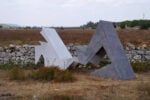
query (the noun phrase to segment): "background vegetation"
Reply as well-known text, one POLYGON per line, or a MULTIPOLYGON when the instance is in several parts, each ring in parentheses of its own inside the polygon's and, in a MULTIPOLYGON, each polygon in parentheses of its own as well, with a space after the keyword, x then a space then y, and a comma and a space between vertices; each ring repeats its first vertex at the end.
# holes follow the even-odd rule
MULTIPOLYGON (((130 20, 132 21, 127 21, 117 22, 113 22, 114 27, 119 27, 123 29, 126 27, 131 27, 131 28, 135 27, 139 27, 141 29, 146 29, 150 28, 150 20, 130 20)), ((98 22, 94 22, 90 21, 86 24, 81 26, 83 28, 89 28, 96 29, 96 28, 98 24, 98 22)))

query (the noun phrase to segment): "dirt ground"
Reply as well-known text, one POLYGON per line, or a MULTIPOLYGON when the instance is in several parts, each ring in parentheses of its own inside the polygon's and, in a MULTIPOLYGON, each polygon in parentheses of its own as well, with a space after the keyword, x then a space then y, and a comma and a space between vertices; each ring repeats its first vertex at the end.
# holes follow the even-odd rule
MULTIPOLYGON (((1 69, 0 74, 0 94, 6 94, 10 93, 12 95, 10 96, 0 96, 0 100, 16 100, 16 98, 18 98, 17 100, 29 100, 35 98, 49 98, 47 99, 34 99, 37 100, 49 100, 52 96, 58 97, 62 95, 66 97, 70 96, 74 99, 58 99, 61 100, 150 100, 150 96, 143 92, 144 91, 139 90, 139 86, 144 85, 144 83, 150 83, 150 72, 136 74, 136 79, 130 80, 124 80, 126 81, 118 80, 106 79, 99 77, 95 77, 93 76, 75 73, 75 75, 77 79, 77 81, 70 83, 58 83, 52 82, 36 81, 32 80, 18 81, 10 80, 8 77, 8 72, 10 71, 2 71, 1 69)), ((54 100, 58 100, 56 99, 51 99, 54 100)))

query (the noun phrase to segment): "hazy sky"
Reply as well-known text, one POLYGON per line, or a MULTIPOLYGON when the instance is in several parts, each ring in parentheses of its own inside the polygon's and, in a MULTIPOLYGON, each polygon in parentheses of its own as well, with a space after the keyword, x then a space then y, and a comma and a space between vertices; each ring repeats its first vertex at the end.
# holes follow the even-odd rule
POLYGON ((150 19, 150 0, 0 0, 0 23, 12 23, 20 25, 26 25, 35 26, 33 25, 40 26, 78 26, 87 23, 88 21, 92 21, 96 22, 100 20, 117 21, 127 20, 138 19, 142 19, 144 14, 144 19, 150 19))

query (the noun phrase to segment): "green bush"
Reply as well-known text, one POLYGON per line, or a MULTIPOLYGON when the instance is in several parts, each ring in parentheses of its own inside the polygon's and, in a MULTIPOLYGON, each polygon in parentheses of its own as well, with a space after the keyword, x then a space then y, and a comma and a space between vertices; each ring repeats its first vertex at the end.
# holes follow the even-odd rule
POLYGON ((14 68, 10 71, 10 79, 17 80, 23 80, 27 78, 27 77, 24 70, 18 67, 14 68))
POLYGON ((131 21, 124 21, 120 23, 120 27, 123 29, 126 27, 124 26, 133 27, 139 26, 141 30, 142 29, 148 29, 150 26, 150 20, 133 20, 131 21))
POLYGON ((150 70, 150 64, 146 62, 131 62, 132 67, 135 72, 146 72, 150 70))

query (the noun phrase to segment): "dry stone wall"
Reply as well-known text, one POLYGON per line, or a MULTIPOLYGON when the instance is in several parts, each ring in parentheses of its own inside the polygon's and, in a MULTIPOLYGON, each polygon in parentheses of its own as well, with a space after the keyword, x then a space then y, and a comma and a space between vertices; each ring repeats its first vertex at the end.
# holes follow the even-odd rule
MULTIPOLYGON (((144 62, 142 61, 149 62, 150 64, 150 51, 148 50, 141 49, 137 50, 133 49, 128 50, 130 49, 124 51, 126 51, 126 54, 128 58, 131 62, 137 62, 135 61, 144 62)), ((68 50, 71 52, 72 56, 77 56, 76 48, 80 47, 78 46, 69 45, 68 47, 67 45, 68 50)), ((109 59, 106 54, 105 59, 109 59)))
POLYGON ((26 45, 27 46, 15 46, 7 48, 5 48, 5 49, 1 47, 0 50, 0 64, 14 63, 15 64, 23 64, 34 63, 35 57, 34 59, 35 55, 35 51, 34 46, 30 46, 26 45))
POLYGON ((126 50, 126 53, 128 57, 131 62, 136 62, 137 61, 142 62, 143 61, 150 62, 150 51, 146 50, 126 50))
MULTIPOLYGON (((23 45, 25 46, 12 46, 8 48, 4 48, 0 47, 0 64, 5 64, 9 63, 22 64, 34 63, 35 61, 35 46, 27 45, 23 45)), ((150 62, 150 51, 146 50, 135 50, 131 49, 133 50, 126 50, 126 53, 130 61, 134 62, 138 61, 141 62, 143 61, 150 62)), ((67 45, 67 49, 71 52, 72 56, 76 57, 77 55, 76 49, 78 46, 71 45, 67 45)), ((106 57, 107 59, 107 56, 106 57)))

